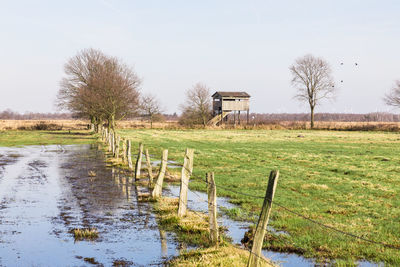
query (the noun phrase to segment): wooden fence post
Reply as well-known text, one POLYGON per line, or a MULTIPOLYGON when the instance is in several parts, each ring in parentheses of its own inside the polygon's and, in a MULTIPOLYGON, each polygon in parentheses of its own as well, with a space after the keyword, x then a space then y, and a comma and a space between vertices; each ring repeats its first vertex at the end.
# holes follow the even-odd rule
POLYGON ((127 142, 127 149, 126 154, 128 163, 128 167, 131 171, 133 168, 133 167, 131 155, 131 140, 128 139, 126 142, 127 142))
POLYGON ((218 246, 219 236, 218 228, 217 215, 217 200, 216 187, 214 177, 214 173, 212 172, 207 174, 206 178, 207 180, 208 204, 209 222, 210 232, 210 236, 211 242, 217 246, 218 246))
POLYGON ((162 156, 160 170, 157 179, 156 183, 152 192, 152 196, 153 198, 157 198, 161 196, 162 192, 163 179, 164 179, 166 169, 167 165, 168 155, 168 151, 166 148, 163 152, 162 156))
POLYGON ((112 148, 112 152, 111 150, 113 157, 115 154, 115 142, 116 136, 114 135, 116 135, 114 131, 113 131, 112 135, 111 146, 112 148))
POLYGON ((149 181, 150 187, 153 183, 153 176, 151 162, 149 153, 148 149, 145 149, 146 162, 148 171, 149 179, 149 181))
POLYGON ((139 150, 136 163, 135 166, 135 180, 138 180, 140 178, 141 166, 142 160, 143 148, 143 144, 141 143, 139 143, 139 150))
POLYGON ((126 147, 126 143, 125 138, 122 138, 122 159, 124 163, 127 162, 127 158, 126 147))
POLYGON ((117 135, 115 142, 115 152, 114 157, 118 159, 119 157, 120 140, 120 136, 117 135))
POLYGON ((109 152, 112 152, 112 150, 113 144, 112 146, 113 140, 112 142, 113 138, 113 134, 111 130, 109 132, 108 144, 109 148, 109 152))
POLYGON ((259 263, 260 258, 262 258, 261 252, 263 243, 272 206, 272 202, 274 195, 279 175, 279 171, 278 170, 274 171, 271 171, 269 178, 268 185, 261 212, 257 225, 254 236, 252 249, 250 254, 248 263, 247 267, 257 267, 259 263))
POLYGON ((182 169, 181 177, 180 192, 178 206, 178 217, 182 217, 186 216, 187 212, 187 198, 189 179, 191 175, 193 168, 193 160, 194 150, 192 149, 187 148, 185 153, 184 162, 182 169))

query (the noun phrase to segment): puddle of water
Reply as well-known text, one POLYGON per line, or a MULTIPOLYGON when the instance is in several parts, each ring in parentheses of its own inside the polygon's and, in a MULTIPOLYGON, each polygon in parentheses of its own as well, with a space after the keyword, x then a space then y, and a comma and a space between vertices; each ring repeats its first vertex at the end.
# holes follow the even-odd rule
MULTIPOLYGON (((167 163, 167 168, 172 168, 170 169, 176 168, 180 168, 182 167, 178 162, 170 160, 168 160, 167 163)), ((155 161, 151 161, 151 165, 154 167, 159 167, 161 163, 161 160, 153 160, 155 161)))
POLYGON ((151 212, 151 204, 138 201, 137 194, 146 189, 128 185, 126 175, 121 172, 106 168, 102 152, 87 145, 74 145, 70 146, 33 146, 21 148, 0 148, 1 162, 5 163, 0 171, 0 265, 9 266, 92 266, 91 261, 109 267, 118 261, 138 265, 161 265, 164 260, 179 254, 182 246, 175 241, 175 235, 159 229, 155 217, 151 212), (69 231, 74 228, 95 227, 99 230, 99 238, 94 241, 76 241, 69 231), (91 176, 88 175, 89 171, 93 172, 91 176), (14 157, 6 155, 20 155, 14 157))
MULTIPOLYGON (((285 253, 263 250, 264 255, 280 266, 288 267, 309 266, 315 266, 316 264, 312 259, 308 259, 293 253, 285 253)), ((228 230, 227 232, 228 236, 232 238, 233 243, 241 245, 241 240, 251 224, 248 222, 241 222, 230 219, 228 216, 224 215, 223 211, 219 210, 219 214, 222 214, 218 219, 219 224, 225 226, 228 230)), ((188 207, 189 209, 201 212, 208 212, 207 194, 199 191, 188 191, 188 207)), ((229 198, 222 197, 218 197, 217 202, 218 207, 223 207, 229 209, 235 208, 237 206, 229 202, 229 198)), ((166 194, 172 197, 179 197, 180 188, 179 186, 169 185, 165 191, 166 194)), ((364 267, 381 266, 381 265, 363 261, 358 262, 358 266, 364 267)), ((271 227, 267 227, 269 231, 281 234, 286 234, 285 232, 277 231, 271 227)))

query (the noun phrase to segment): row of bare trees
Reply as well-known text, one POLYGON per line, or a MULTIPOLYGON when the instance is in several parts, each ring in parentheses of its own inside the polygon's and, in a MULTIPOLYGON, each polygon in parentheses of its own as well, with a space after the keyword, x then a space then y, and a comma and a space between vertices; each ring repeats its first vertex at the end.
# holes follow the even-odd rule
MULTIPOLYGON (((97 128, 99 124, 106 123, 108 127, 114 129, 116 120, 127 118, 140 114, 148 119, 152 128, 153 121, 160 117, 162 110, 161 106, 155 95, 148 95, 140 96, 140 90, 141 80, 133 70, 119 59, 109 56, 98 50, 92 49, 86 49, 81 51, 67 62, 64 67, 65 75, 61 82, 61 87, 58 93, 57 102, 59 107, 73 112, 74 116, 88 118, 97 128)), ((292 84, 296 89, 295 98, 308 104, 310 109, 311 128, 314 128, 314 116, 315 108, 325 99, 334 97, 335 91, 335 84, 329 63, 323 59, 312 55, 306 55, 297 59, 289 69, 292 76, 292 84)), ((186 91, 186 100, 180 107, 182 115, 179 121, 183 124, 201 124, 205 127, 212 113, 211 90, 204 84, 198 83, 186 91)), ((388 105, 400 107, 400 81, 397 81, 396 86, 385 96, 384 100, 388 105)))
MULTIPOLYGON (((321 58, 309 54, 297 59, 293 65, 289 68, 292 77, 291 81, 296 90, 295 98, 308 104, 310 109, 310 118, 311 128, 314 128, 315 112, 315 108, 322 103, 322 100, 334 98, 336 89, 331 68, 328 62, 321 58)), ((211 108, 210 89, 204 84, 198 83, 186 92, 186 99, 185 104, 181 105, 182 114, 180 122, 184 124, 201 124, 205 127, 207 122, 211 117, 211 108)), ((385 95, 384 100, 390 106, 400 107, 400 81, 397 81, 396 84, 389 93, 385 95)), ((382 113, 370 113, 361 118, 357 117, 357 119, 368 120, 374 120, 377 114, 381 117, 382 113)), ((321 118, 321 113, 319 117, 321 118)))
POLYGON ((152 122, 156 115, 161 113, 160 104, 154 95, 147 95, 140 97, 140 91, 141 79, 131 68, 116 57, 109 56, 98 50, 92 49, 86 49, 81 51, 67 62, 64 67, 65 75, 61 82, 57 98, 57 105, 62 109, 66 109, 72 112, 75 116, 90 119, 97 129, 101 123, 106 123, 110 129, 114 129, 116 120, 120 120, 132 116, 136 116, 140 113, 149 118, 152 122))
MULTIPOLYGON (((309 104, 311 115, 311 127, 314 128, 314 111, 316 106, 320 104, 321 100, 325 98, 330 98, 334 96, 335 86, 333 81, 331 68, 325 60, 309 55, 303 57, 296 60, 295 64, 290 67, 290 71, 292 75, 292 84, 297 90, 296 98, 309 104)), ((198 83, 186 92, 186 102, 181 106, 182 114, 180 122, 184 124, 199 124, 206 125, 211 116, 211 107, 210 90, 205 84, 198 83)))

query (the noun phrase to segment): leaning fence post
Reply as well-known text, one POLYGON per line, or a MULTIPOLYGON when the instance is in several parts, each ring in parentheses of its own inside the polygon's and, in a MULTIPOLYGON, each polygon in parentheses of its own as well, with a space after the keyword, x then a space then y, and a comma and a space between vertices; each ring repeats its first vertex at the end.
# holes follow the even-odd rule
POLYGON ((143 150, 143 144, 141 143, 139 143, 139 150, 136 163, 135 166, 135 180, 139 179, 140 178, 141 166, 143 150))
POLYGON ((164 179, 166 169, 167 165, 168 155, 168 151, 166 148, 163 152, 162 156, 160 170, 157 179, 156 183, 152 192, 152 196, 153 198, 157 198, 161 196, 162 192, 163 179, 164 179))
POLYGON ((272 206, 272 202, 274 195, 279 175, 279 171, 278 170, 274 171, 271 171, 269 178, 268 185, 261 212, 257 225, 254 236, 252 249, 250 254, 248 263, 247 267, 257 267, 260 259, 262 257, 261 254, 262 246, 271 210, 272 206))
POLYGON ((131 171, 133 168, 133 167, 131 155, 131 140, 128 139, 126 142, 127 142, 127 149, 126 154, 128 162, 128 167, 131 171))
POLYGON ((218 231, 217 212, 217 202, 216 187, 214 177, 214 173, 212 172, 207 174, 206 178, 207 180, 208 204, 209 222, 210 232, 210 236, 211 242, 217 246, 218 246, 218 241, 219 235, 218 231))
POLYGON ((193 158, 194 150, 192 149, 187 148, 185 153, 184 162, 182 169, 179 200, 178 205, 178 217, 182 217, 186 215, 187 211, 187 198, 189 179, 192 172, 193 166, 193 158))
POLYGON ((148 171, 149 179, 149 184, 152 185, 153 183, 153 176, 151 162, 149 153, 148 149, 145 149, 146 162, 148 171))
POLYGON ((115 152, 114 157, 118 159, 119 158, 119 154, 120 140, 120 136, 117 136, 115 140, 115 152))

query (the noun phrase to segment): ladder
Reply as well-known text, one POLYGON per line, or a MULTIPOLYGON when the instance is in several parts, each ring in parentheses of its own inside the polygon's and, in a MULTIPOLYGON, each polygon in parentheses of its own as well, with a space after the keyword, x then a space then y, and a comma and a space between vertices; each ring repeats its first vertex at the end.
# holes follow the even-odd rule
POLYGON ((209 120, 207 124, 210 126, 215 126, 223 120, 230 112, 223 112, 221 117, 221 114, 219 114, 217 115, 210 120, 209 120))

